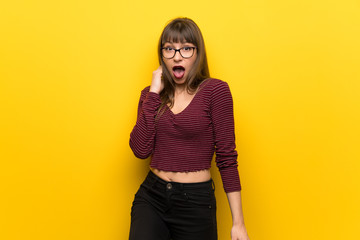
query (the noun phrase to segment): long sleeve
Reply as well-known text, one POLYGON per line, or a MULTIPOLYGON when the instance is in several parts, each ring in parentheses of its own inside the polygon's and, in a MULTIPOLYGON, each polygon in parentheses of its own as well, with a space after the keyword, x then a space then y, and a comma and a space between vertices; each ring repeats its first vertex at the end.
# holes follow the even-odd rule
POLYGON ((211 100, 211 115, 213 126, 215 142, 216 164, 219 169, 225 192, 241 191, 241 187, 239 175, 237 167, 237 154, 235 142, 234 124, 233 107, 233 99, 228 84, 222 81, 213 86, 211 100))
POLYGON ((153 92, 149 92, 149 87, 147 87, 143 90, 142 90, 138 106, 138 111, 136 124, 130 134, 130 139, 129 144, 136 157, 143 159, 148 158, 153 152, 154 147, 156 130, 155 125, 155 118, 158 109, 161 104, 161 100, 159 94, 153 92))

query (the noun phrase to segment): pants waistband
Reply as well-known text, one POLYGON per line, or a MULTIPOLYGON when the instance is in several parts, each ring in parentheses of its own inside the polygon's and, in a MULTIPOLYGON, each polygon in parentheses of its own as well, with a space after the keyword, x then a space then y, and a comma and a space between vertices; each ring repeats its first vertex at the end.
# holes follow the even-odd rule
POLYGON ((150 181, 152 185, 158 185, 160 188, 164 188, 168 190, 174 190, 172 189, 181 190, 193 190, 210 189, 215 190, 215 185, 212 178, 209 180, 204 182, 188 183, 172 182, 171 180, 170 182, 166 181, 159 177, 150 170, 146 178, 146 180, 150 181))

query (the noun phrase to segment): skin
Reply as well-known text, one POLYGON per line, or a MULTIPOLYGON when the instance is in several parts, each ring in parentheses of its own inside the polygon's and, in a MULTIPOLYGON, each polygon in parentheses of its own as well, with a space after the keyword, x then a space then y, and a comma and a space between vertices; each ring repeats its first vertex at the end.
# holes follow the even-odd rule
MULTIPOLYGON (((194 55, 190 58, 183 58, 178 51, 172 59, 163 58, 165 66, 172 75, 172 78, 175 84, 174 106, 170 109, 175 115, 185 109, 189 105, 196 93, 194 94, 190 94, 186 91, 185 84, 185 80, 196 59, 197 55, 196 49, 194 55), (185 69, 185 75, 180 79, 175 78, 172 69, 174 65, 182 65, 185 69)), ((245 227, 242 208, 241 195, 240 191, 226 193, 228 200, 232 215, 233 225, 231 231, 231 240, 249 240, 246 228, 245 227)), ((151 168, 152 171, 158 176, 166 181, 170 181, 187 183, 196 182, 203 182, 211 179, 210 169, 193 172, 169 172, 151 168)), ((161 78, 162 72, 162 66, 159 66, 153 73, 150 91, 159 94, 165 86, 161 78)), ((171 47, 177 49, 187 46, 195 46, 190 43, 178 43, 166 42, 163 47, 171 47)))

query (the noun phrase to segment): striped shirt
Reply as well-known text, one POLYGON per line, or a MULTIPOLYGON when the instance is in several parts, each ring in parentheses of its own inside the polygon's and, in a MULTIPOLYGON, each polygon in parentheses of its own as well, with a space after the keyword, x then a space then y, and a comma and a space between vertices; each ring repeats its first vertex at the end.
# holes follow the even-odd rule
POLYGON ((235 142, 233 107, 233 102, 231 93, 227 83, 218 79, 211 78, 203 81, 200 85, 199 89, 187 107, 179 113, 174 114, 168 106, 164 106, 165 110, 160 117, 156 118, 161 103, 160 94, 149 92, 150 86, 143 89, 139 100, 137 121, 130 135, 130 146, 136 157, 143 159, 147 158, 151 156, 150 166, 159 170, 177 172, 192 172, 210 168, 212 159, 215 151, 216 156, 215 160, 221 176, 225 192, 241 191, 241 186, 237 166, 237 154, 235 142))

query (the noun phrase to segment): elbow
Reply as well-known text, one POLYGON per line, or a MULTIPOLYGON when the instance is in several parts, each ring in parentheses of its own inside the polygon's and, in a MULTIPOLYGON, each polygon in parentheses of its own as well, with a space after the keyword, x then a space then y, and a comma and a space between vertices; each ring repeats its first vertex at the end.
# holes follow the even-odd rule
POLYGON ((131 140, 130 141, 130 147, 132 150, 135 156, 140 159, 147 159, 152 153, 152 151, 148 149, 142 148, 141 147, 134 144, 133 144, 131 140))
POLYGON ((138 158, 141 159, 146 159, 152 154, 150 153, 146 153, 138 151, 135 151, 133 150, 134 155, 138 158))

